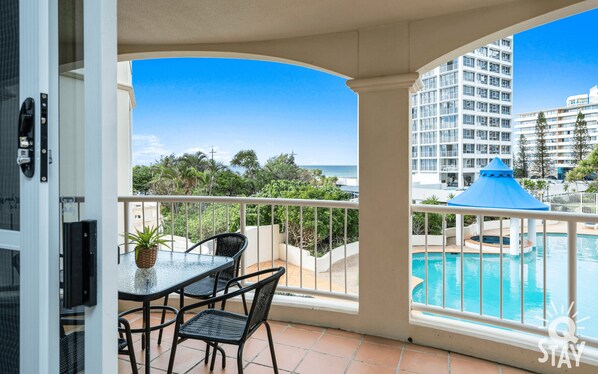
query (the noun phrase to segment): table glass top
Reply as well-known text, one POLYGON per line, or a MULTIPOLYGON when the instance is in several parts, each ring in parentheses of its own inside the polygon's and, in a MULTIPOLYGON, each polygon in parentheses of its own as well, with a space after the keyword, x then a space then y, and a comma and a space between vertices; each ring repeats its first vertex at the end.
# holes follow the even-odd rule
POLYGON ((120 256, 120 263, 118 267, 118 284, 119 298, 133 300, 147 299, 152 300, 166 295, 180 288, 219 271, 233 265, 233 259, 228 257, 165 251, 159 251, 156 263, 151 269, 141 269, 136 266, 134 252, 127 253, 120 256))

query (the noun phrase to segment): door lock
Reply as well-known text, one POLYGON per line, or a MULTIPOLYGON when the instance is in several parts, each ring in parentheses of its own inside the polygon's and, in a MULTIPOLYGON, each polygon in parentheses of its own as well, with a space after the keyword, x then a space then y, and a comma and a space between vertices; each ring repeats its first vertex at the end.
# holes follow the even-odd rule
POLYGON ((17 163, 26 177, 31 178, 34 173, 34 132, 35 110, 35 103, 33 98, 27 98, 23 103, 20 110, 18 125, 18 146, 17 163))

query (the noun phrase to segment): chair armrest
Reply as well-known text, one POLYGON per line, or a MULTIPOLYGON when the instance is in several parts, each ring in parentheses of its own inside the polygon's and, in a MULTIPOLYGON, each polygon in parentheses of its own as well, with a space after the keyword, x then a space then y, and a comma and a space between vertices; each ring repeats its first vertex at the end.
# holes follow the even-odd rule
POLYGON ((177 317, 177 321, 183 317, 184 313, 192 309, 196 309, 208 305, 213 304, 224 301, 239 296, 248 292, 256 288, 256 285, 250 285, 252 286, 245 287, 230 293, 226 292, 222 295, 210 298, 197 303, 191 304, 184 307, 180 309, 177 317))
POLYGON ((213 237, 209 237, 195 244, 185 251, 185 253, 189 253, 190 252, 198 247, 202 246, 201 245, 213 240, 215 239, 213 237))
POLYGON ((121 328, 120 326, 119 329, 122 333, 123 332, 131 331, 130 323, 129 322, 126 318, 122 317, 119 317, 118 320, 118 324, 124 326, 121 328))

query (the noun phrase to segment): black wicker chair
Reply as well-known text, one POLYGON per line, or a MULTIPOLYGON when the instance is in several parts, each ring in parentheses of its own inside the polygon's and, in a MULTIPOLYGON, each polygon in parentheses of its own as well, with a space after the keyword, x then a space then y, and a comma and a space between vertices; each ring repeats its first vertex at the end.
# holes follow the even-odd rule
MULTIPOLYGON (((239 275, 242 255, 248 244, 248 240, 245 235, 238 233, 224 233, 206 239, 195 244, 186 251, 187 253, 197 249, 201 250, 201 246, 207 243, 212 242, 213 247, 211 248, 213 255, 233 257, 234 261, 234 266, 224 270, 217 275, 205 278, 186 287, 176 292, 180 295, 180 304, 179 309, 183 308, 185 297, 200 299, 207 299, 224 290, 228 282, 239 275)), ((245 314, 249 313, 244 295, 242 297, 245 314)), ((160 330, 157 343, 161 345, 163 330, 160 330)), ((166 311, 162 310, 161 323, 164 323, 166 311)), ((164 300, 164 305, 168 305, 168 295, 164 300)), ((241 288, 240 283, 232 283, 237 287, 241 288)))
MULTIPOLYGON (((224 294, 210 299, 181 308, 176 320, 173 343, 169 362, 168 373, 172 373, 178 343, 188 339, 195 339, 204 341, 214 348, 211 362, 210 371, 213 371, 217 352, 220 351, 222 355, 222 367, 226 366, 225 355, 218 343, 238 345, 237 362, 238 373, 243 374, 243 366, 242 355, 245 342, 263 323, 266 327, 274 372, 278 373, 271 331, 267 319, 275 291, 279 280, 285 272, 284 267, 278 267, 261 271, 236 278, 230 279, 224 289, 224 294), (248 315, 230 312, 225 310, 226 300, 243 295, 250 291, 254 291, 253 301, 248 315), (228 287, 244 279, 256 277, 265 274, 271 274, 266 278, 233 292, 229 292, 228 287), (200 307, 213 306, 221 302, 220 309, 212 308, 203 310, 186 322, 184 322, 185 313, 200 307)), ((206 351, 205 363, 206 365, 210 354, 206 351)))
MULTIPOLYGON (((84 331, 76 331, 66 334, 61 331, 60 346, 60 374, 73 374, 82 372, 84 369, 84 345, 85 335, 84 331)), ((119 324, 118 353, 128 355, 131 365, 132 373, 136 374, 138 373, 134 350, 130 324, 125 318, 119 318, 118 323, 119 324)), ((62 330, 66 324, 70 325, 75 321, 69 318, 64 324, 61 320, 62 330)), ((76 326, 81 323, 75 323, 76 326)))

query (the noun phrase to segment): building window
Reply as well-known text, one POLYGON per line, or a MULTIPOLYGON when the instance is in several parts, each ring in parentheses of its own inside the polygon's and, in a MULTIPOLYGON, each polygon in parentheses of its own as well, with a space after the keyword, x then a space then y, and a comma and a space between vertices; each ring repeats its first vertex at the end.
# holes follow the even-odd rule
POLYGON ((466 158, 468 159, 464 159, 464 167, 467 168, 474 168, 475 166, 475 159, 474 159, 466 158))
POLYGON ((502 52, 502 60, 508 62, 512 61, 511 60, 511 54, 506 52, 502 52))
POLYGON ((485 167, 488 163, 488 160, 486 159, 477 159, 476 158, 477 166, 481 168, 481 167, 485 167))
POLYGON ((470 129, 463 129, 463 139, 474 139, 475 137, 475 131, 470 129))
POLYGON ((502 74, 511 76, 511 67, 507 66, 504 66, 503 64, 502 69, 502 74))
POLYGON ((455 60, 447 62, 447 63, 440 66, 440 72, 443 73, 443 72, 452 71, 458 68, 458 61, 456 58, 455 60))
POLYGON ((457 81, 457 72, 455 72, 446 74, 440 76, 440 87, 444 87, 449 86, 456 85, 457 81))
POLYGON ((463 56, 463 65, 469 67, 474 67, 475 61, 475 59, 467 56, 463 56))
POLYGON ((490 131, 489 134, 489 140, 493 141, 497 141, 500 140, 500 132, 494 131, 490 131))
POLYGON ((499 78, 494 76, 490 76, 490 80, 489 81, 490 85, 498 87, 500 86, 500 80, 499 78))
POLYGON ((447 116, 444 116, 440 117, 440 127, 441 129, 452 128, 457 126, 457 115, 451 115, 447 116))
POLYGON ((434 146, 421 146, 421 157, 426 157, 428 158, 437 157, 437 148, 434 144, 434 146))
POLYGON ((501 141, 510 141, 511 139, 511 133, 507 132, 502 132, 501 135, 501 141))
POLYGON ((501 109, 501 113, 506 115, 510 115, 511 113, 511 108, 512 107, 508 106, 503 105, 501 109))
POLYGON ((412 156, 413 158, 417 157, 418 153, 417 151, 418 147, 417 146, 413 146, 412 149, 412 156))
POLYGON ((430 132, 424 132, 420 133, 420 137, 421 141, 420 144, 432 144, 436 143, 436 132, 434 131, 430 132))
POLYGON ((463 124, 470 125, 474 125, 475 123, 475 116, 466 114, 464 114, 463 117, 463 124))
POLYGON ((477 130, 476 133, 476 138, 482 140, 487 140, 488 138, 488 132, 485 130, 477 130))
POLYGON ((453 129, 451 130, 446 130, 440 131, 440 142, 443 143, 452 142, 456 142, 458 141, 457 137, 458 131, 457 129, 453 129))
POLYGON ((449 101, 445 102, 441 102, 440 105, 440 113, 441 115, 448 114, 452 114, 457 113, 458 109, 457 108, 457 102, 455 101, 449 101))
POLYGON ((501 159, 504 164, 509 167, 511 167, 511 159, 508 159, 504 158, 502 159, 501 159))
POLYGON ((478 68, 482 70, 487 70, 488 62, 485 60, 479 60, 478 58, 477 64, 478 68))
POLYGON ((417 171, 418 160, 414 159, 412 161, 412 171, 417 171))
POLYGON ((483 84, 487 84, 488 80, 488 76, 485 74, 477 74, 477 82, 483 84))
POLYGON ((437 81, 436 77, 432 77, 434 78, 423 79, 422 82, 424 87, 423 89, 427 91, 428 90, 432 90, 437 88, 437 81))
POLYGON ((499 113, 500 111, 500 105, 496 104, 490 104, 489 107, 489 112, 492 113, 499 113))
POLYGON ((421 160, 420 161, 420 171, 436 171, 437 169, 437 160, 433 159, 423 159, 421 160))
POLYGON ((503 145, 502 147, 501 145, 501 154, 510 154, 511 152, 511 148, 512 147, 508 146, 503 145))
POLYGON ((488 89, 484 88, 477 88, 477 95, 481 98, 487 98, 488 96, 488 89))
POLYGON ((412 108, 412 119, 417 119, 418 117, 418 109, 416 108, 412 108))
POLYGON ((490 63, 490 72, 499 73, 500 73, 500 64, 494 63, 490 63))
POLYGON ((467 71, 463 71, 463 79, 464 81, 468 81, 473 82, 475 79, 475 74, 472 72, 467 71))
POLYGON ((435 103, 436 101, 436 91, 428 91, 430 92, 425 92, 421 93, 420 100, 421 98, 421 104, 426 104, 435 103))
POLYGON ((511 120, 509 119, 503 119, 501 120, 502 128, 511 128, 511 120))
POLYGON ((490 127, 499 127, 500 125, 500 119, 495 117, 491 117, 489 123, 490 127))
POLYGON ((477 110, 483 112, 487 112, 488 110, 488 104, 486 103, 481 102, 477 102, 477 110))
POLYGON ((475 153, 475 145, 473 144, 463 144, 463 153, 466 154, 471 154, 475 153))
POLYGON ((463 95, 468 96, 474 96, 475 94, 475 89, 473 86, 469 86, 465 85, 463 87, 463 95))
POLYGON ((463 100, 463 109, 466 110, 475 110, 475 101, 471 100, 463 100))
POLYGON ((500 58, 500 51, 492 49, 490 49, 489 57, 499 60, 500 58))
POLYGON ((484 144, 478 144, 477 146, 476 144, 476 149, 477 153, 482 154, 487 154, 488 152, 488 145, 484 144))
POLYGON ((511 87, 511 81, 507 79, 502 79, 502 86, 503 88, 507 88, 510 89, 511 87))
POLYGON ((484 56, 486 57, 488 54, 488 48, 486 47, 480 47, 474 52, 479 55, 484 56))
POLYGON ((511 41, 507 39, 502 39, 501 41, 501 45, 504 47, 509 48, 511 48, 511 41))
POLYGON ((488 121, 487 117, 483 116, 477 116, 476 118, 477 124, 483 126, 487 126, 488 122, 488 121))
POLYGON ((437 121, 436 117, 432 117, 432 118, 421 119, 420 122, 420 129, 421 131, 425 131, 436 130, 437 121))
POLYGON ((440 99, 441 101, 457 99, 458 95, 458 87, 454 86, 455 87, 444 88, 440 89, 440 99))
POLYGON ((420 107, 421 113, 421 117, 427 117, 436 116, 437 114, 437 105, 435 104, 431 104, 427 105, 424 105, 420 107))
POLYGON ((510 102, 511 98, 511 94, 506 92, 502 92, 504 93, 501 93, 501 99, 502 101, 506 101, 510 102))
POLYGON ((500 152, 500 146, 496 145, 490 145, 489 148, 489 153, 492 154, 499 154, 500 152))
POLYGON ((500 98, 500 92, 495 90, 490 90, 490 99, 497 100, 501 99, 500 98))

